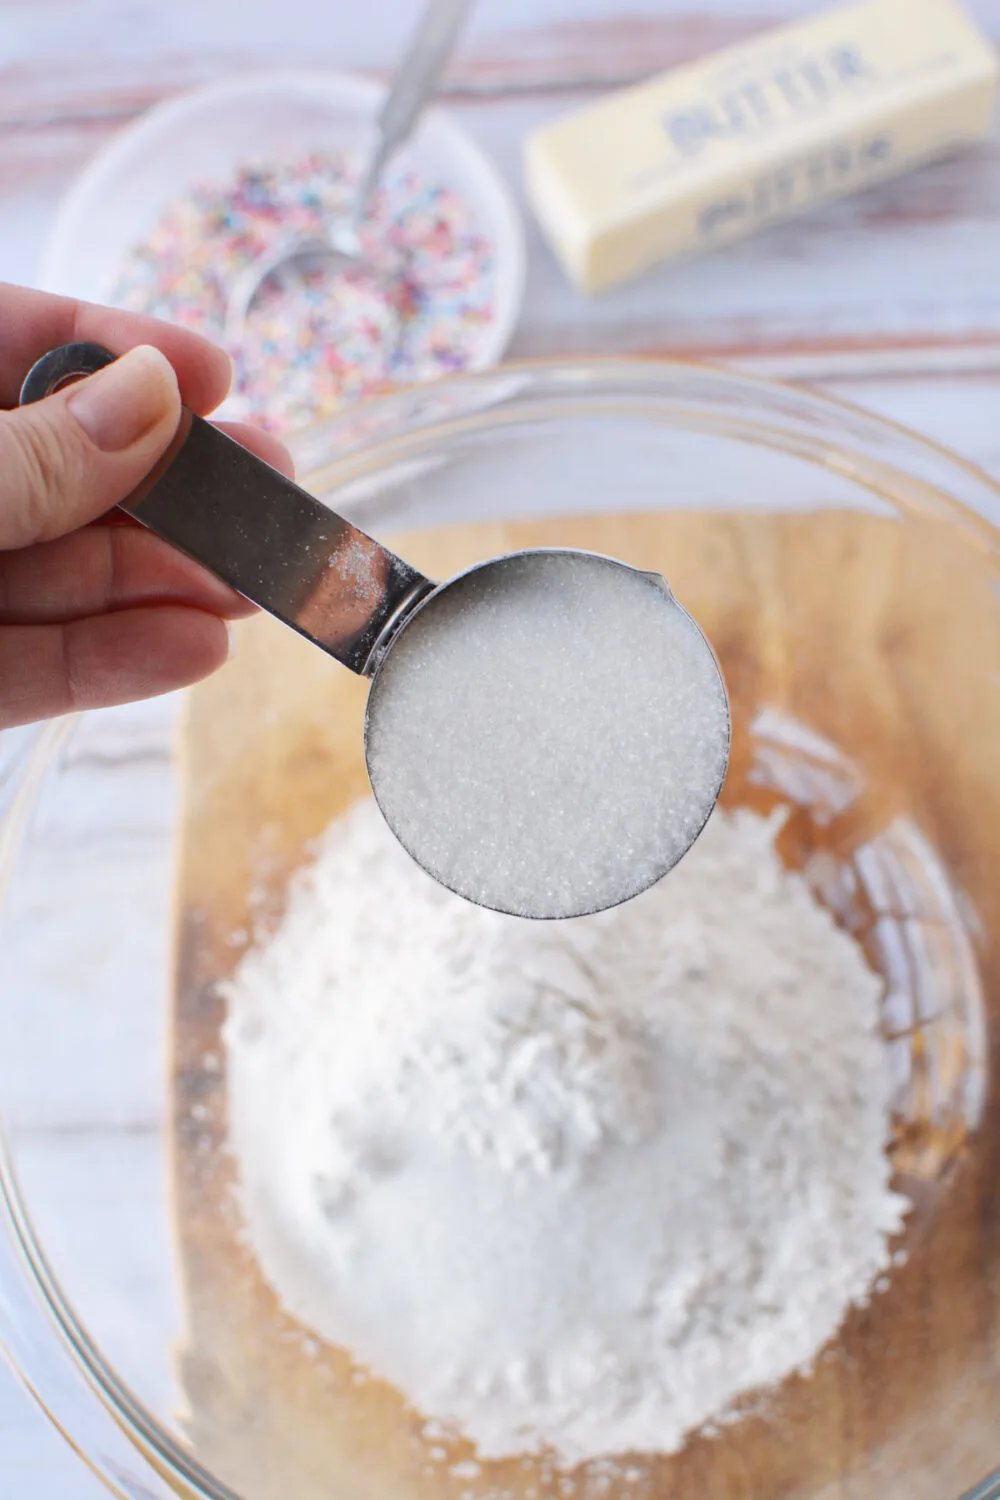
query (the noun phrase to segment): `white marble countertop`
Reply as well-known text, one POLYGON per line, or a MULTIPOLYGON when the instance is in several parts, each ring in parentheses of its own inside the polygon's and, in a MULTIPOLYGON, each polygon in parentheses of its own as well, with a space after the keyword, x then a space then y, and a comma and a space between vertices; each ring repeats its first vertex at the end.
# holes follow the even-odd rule
MULTIPOLYGON (((597 302, 587 303, 570 292, 530 220, 528 293, 512 354, 658 353, 713 358, 813 382, 941 440, 1000 479, 1000 137, 977 150, 760 236, 711 259, 660 272, 597 302)), ((86 157, 137 112, 179 88, 252 67, 305 64, 385 72, 418 8, 417 0, 366 0, 365 5, 320 5, 317 0, 219 0, 207 7, 192 0, 12 0, 0 10, 0 279, 31 285, 57 201, 86 157)), ((520 193, 519 150, 525 129, 588 97, 817 7, 803 0, 571 0, 482 0, 445 85, 451 107, 520 193)), ((3 1500, 96 1500, 104 1493, 0 1363, 0 1495, 3 1500)), ((1000 0, 971 0, 972 13, 1000 41, 1000 0)))

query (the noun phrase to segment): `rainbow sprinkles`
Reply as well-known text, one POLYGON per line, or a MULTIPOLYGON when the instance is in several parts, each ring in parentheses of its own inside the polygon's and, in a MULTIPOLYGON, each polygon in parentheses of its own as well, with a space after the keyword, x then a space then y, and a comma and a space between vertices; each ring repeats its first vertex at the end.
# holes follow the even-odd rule
MULTIPOLYGON (((331 415, 352 399, 471 368, 495 314, 495 266, 491 242, 474 221, 468 204, 457 193, 409 168, 389 171, 375 194, 361 236, 366 256, 375 264, 400 266, 400 275, 388 281, 364 270, 334 273, 320 267, 268 280, 250 311, 241 338, 228 346, 237 369, 228 412, 282 434, 331 415)), ((361 166, 352 156, 315 153, 299 160, 245 166, 227 183, 203 183, 168 205, 144 241, 135 246, 123 265, 112 299, 118 306, 153 314, 224 342, 225 314, 232 286, 245 267, 291 233, 308 237, 349 214, 361 166)))

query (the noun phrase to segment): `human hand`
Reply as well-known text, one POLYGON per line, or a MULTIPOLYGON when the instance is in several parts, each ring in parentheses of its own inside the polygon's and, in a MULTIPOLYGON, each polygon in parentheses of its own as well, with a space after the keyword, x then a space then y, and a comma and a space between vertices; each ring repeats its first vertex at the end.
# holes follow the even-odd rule
MULTIPOLYGON (((231 366, 226 353, 196 335, 153 319, 0 284, 0 728, 64 713, 152 696, 195 682, 225 662, 230 647, 226 621, 254 612, 252 607, 218 578, 113 508, 133 490, 167 448, 176 430, 182 401, 201 416, 215 409, 230 388, 231 366), (56 345, 91 340, 123 355, 115 364, 31 406, 16 408, 21 381, 35 360, 56 345)), ((226 432, 284 474, 293 472, 288 452, 275 439, 243 424, 219 423, 226 432)))

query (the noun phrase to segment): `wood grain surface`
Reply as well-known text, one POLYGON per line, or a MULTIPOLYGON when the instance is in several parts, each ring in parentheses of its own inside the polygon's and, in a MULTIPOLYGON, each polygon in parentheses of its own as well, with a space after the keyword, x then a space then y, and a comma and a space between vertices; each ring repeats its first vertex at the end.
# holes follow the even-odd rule
MULTIPOLYGON (((475 1457, 468 1444, 426 1439, 422 1421, 392 1388, 359 1377, 346 1353, 319 1346, 280 1312, 241 1236, 233 1164, 225 1155, 225 1087, 218 980, 231 972, 248 934, 280 912, 288 877, 328 819, 365 792, 360 733, 364 687, 272 621, 248 626, 234 667, 193 693, 186 740, 186 817, 181 867, 182 961, 176 1020, 176 1185, 188 1330, 180 1367, 188 1401, 187 1429, 194 1452, 249 1500, 321 1500, 333 1483, 346 1500, 459 1500, 498 1495, 514 1500, 561 1495, 560 1477, 542 1458, 485 1464, 474 1478, 452 1472, 454 1462, 475 1457), (196 1130, 187 1104, 201 1105, 196 1130)), ((929 840, 980 919, 979 965, 995 1055, 1000 1035, 1000 893, 993 866, 1000 814, 992 731, 1000 642, 993 574, 932 519, 903 528, 889 519, 830 511, 807 516, 653 515, 475 527, 415 535, 393 544, 435 577, 514 546, 581 545, 667 572, 678 595, 706 628, 726 671, 734 712, 734 755, 725 800, 765 808, 784 799, 758 775, 754 728, 762 707, 786 715, 839 746, 853 768, 860 790, 838 815, 800 804, 780 848, 788 862, 801 867, 818 851, 845 868, 889 828, 907 819, 929 840)), ((950 1068, 961 1093, 975 1043, 955 1017, 976 995, 959 995, 950 1020, 932 1006, 901 1028, 886 1011, 885 1023, 922 1077, 916 1116, 897 1113, 898 1180, 916 1205, 899 1246, 906 1258, 867 1308, 854 1310, 810 1377, 792 1377, 777 1392, 749 1396, 743 1421, 693 1439, 672 1459, 636 1454, 617 1466, 586 1465, 573 1476, 580 1500, 807 1500, 944 1500, 977 1480, 993 1461, 1000 1388, 1000 1290, 994 1273, 1000 1248, 1000 1100, 993 1099, 971 1135, 945 1116, 943 1074, 950 1068), (921 1134, 922 1155, 906 1154, 914 1123, 921 1134)), ((886 919, 921 920, 891 903, 856 910, 850 925, 862 942, 886 919)))
MULTIPOLYGON (((1000 150, 996 136, 981 149, 802 219, 704 261, 662 270, 595 303, 571 293, 530 219, 528 293, 512 352, 523 355, 579 352, 693 353, 799 378, 823 379, 829 388, 951 445, 1000 478, 1000 289, 996 272, 1000 239, 1000 150)), ((149 106, 179 90, 235 72, 280 65, 355 68, 385 77, 421 1, 206 0, 7 0, 0 14, 0 278, 31 284, 60 198, 91 154, 149 106)), ((447 103, 519 191, 523 130, 612 88, 815 9, 810 0, 481 0, 446 83, 447 103)), ((0 1371, 0 1492, 6 1500, 90 1500, 105 1492, 0 1371)), ((127 1203, 115 1201, 111 1178, 87 1221, 79 1167, 94 1120, 84 1112, 77 1133, 38 1134, 49 1163, 53 1202, 72 1202, 81 1232, 73 1294, 86 1312, 110 1278, 104 1230, 118 1215, 121 1246, 145 1232, 127 1203)), ((138 796, 173 809, 170 715, 149 719, 161 770, 150 792, 151 760, 115 723, 143 718, 133 709, 103 720, 125 806, 138 796)), ((928 1386, 921 1419, 917 1392, 901 1437, 887 1441, 875 1468, 886 1497, 907 1450, 930 1452, 962 1399, 962 1381, 956 1374, 948 1404, 928 1386)), ((996 1203, 958 1161, 960 1234, 952 1267, 991 1253, 996 1203), (981 1215, 978 1245, 964 1208, 981 1215)), ((950 1470, 926 1481, 929 1500, 945 1500, 997 1461, 998 1454, 964 1450, 956 1437, 950 1470)), ((152 872, 170 867, 170 837, 136 811, 129 838, 152 872)), ((75 960, 56 906, 38 910, 21 946, 25 953, 62 941, 67 965, 75 960)), ((868 1418, 845 1398, 831 1465, 862 1442, 868 1418)), ((921 1271, 908 1270, 914 1302, 926 1306, 929 1329, 949 1314, 946 1302, 921 1271)), ((51 984, 40 958, 34 971, 24 959, 25 992, 55 1014, 51 984)), ((142 1294, 170 1326, 173 1288, 159 1269, 142 1294)), ((762 1495, 751 1462, 728 1458, 733 1493, 762 1495)), ((968 9, 1000 41, 1000 0, 969 0, 968 9)), ((687 1462, 687 1495, 709 1472, 711 1445, 687 1462)), ((170 1203, 151 1163, 149 1197, 167 1213, 170 1203)), ((123 1022, 116 1042, 122 1067, 130 1067, 130 1030, 123 1022)), ((858 1493, 839 1476, 831 1480, 828 1500, 858 1493)), ((59 839, 53 827, 52 890, 58 890, 59 839)), ((64 1096, 75 1099, 80 1079, 67 1067, 64 1096)), ((222 1337, 200 1326, 197 1336, 212 1348, 222 1337)), ((264 1370, 263 1353, 248 1366, 248 1381, 264 1370)), ((204 1026, 217 1025, 217 1013, 205 998, 204 1026)), ((124 992, 115 1002, 125 1018, 131 996, 124 992)), ((976 1349, 992 1328, 985 1314, 976 1349)), ((78 1005, 66 1014, 66 1025, 78 1024, 78 1005)), ((211 1089, 197 1071, 189 1086, 211 1089)), ((232 1437, 232 1406, 221 1407, 232 1437)), ((302 774, 318 775, 306 753, 302 774)), ((971 1314, 960 1304, 958 1326, 971 1314)))
MULTIPOLYGON (((995 272, 1000 235, 1000 144, 996 141, 839 204, 831 205, 709 258, 663 269, 590 303, 570 289, 529 216, 530 272, 525 315, 512 349, 518 355, 605 352, 665 353, 734 359, 786 373, 820 375, 897 367, 1000 368, 1000 289, 995 272)), ((417 12, 416 0, 390 0, 318 10, 314 0, 292 0, 278 9, 266 0, 196 5, 190 0, 161 7, 118 0, 43 0, 30 5, 21 0, 0 12, 5 64, 0 63, 0 191, 25 226, 37 225, 35 249, 40 250, 45 210, 89 155, 139 112, 178 90, 234 72, 277 65, 354 68, 384 76, 417 12)), ((482 0, 445 83, 446 102, 520 191, 520 146, 526 130, 605 91, 810 12, 806 0, 715 0, 711 6, 634 0, 627 9, 594 0, 482 0)), ((974 0, 970 8, 987 31, 1000 38, 1000 0, 974 0)))

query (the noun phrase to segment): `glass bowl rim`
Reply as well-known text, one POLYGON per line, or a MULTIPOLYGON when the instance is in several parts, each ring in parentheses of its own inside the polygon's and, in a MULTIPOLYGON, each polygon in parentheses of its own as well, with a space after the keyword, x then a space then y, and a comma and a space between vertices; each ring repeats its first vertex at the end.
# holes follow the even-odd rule
MULTIPOLYGON (((443 421, 434 414, 462 394, 512 393, 539 385, 562 402, 610 386, 622 404, 635 390, 669 405, 673 381, 692 380, 705 403, 727 391, 767 405, 768 398, 793 413, 802 433, 833 419, 848 423, 856 444, 894 438, 906 458, 936 460, 966 499, 919 479, 920 497, 1000 566, 1000 482, 946 446, 853 403, 768 377, 738 372, 712 362, 607 356, 575 359, 557 358, 515 361, 371 398, 293 436, 298 448, 344 441, 335 460, 306 466, 303 483, 345 483, 366 467, 376 471, 417 447, 448 440, 458 431, 504 425, 495 410, 476 400, 470 412, 443 421), (997 522, 984 515, 975 500, 996 505, 997 522)), ((0 1330, 0 1345, 30 1394, 97 1479, 124 1500, 137 1494, 127 1468, 141 1463, 144 1493, 157 1498, 184 1493, 201 1500, 242 1500, 183 1449, 166 1427, 128 1389, 99 1350, 59 1287, 19 1190, 11 1145, 0 1121, 0 1309, 17 1309, 0 1330)), ((0 903, 16 862, 24 825, 76 715, 36 728, 5 781, 0 772, 0 903)), ((792 428, 771 427, 755 442, 819 463, 834 456, 828 445, 804 452, 792 428)), ((840 471, 863 487, 867 461, 861 452, 845 446, 840 471)), ((999 1470, 959 1500, 1000 1500, 999 1470)), ((913 496, 892 495, 903 512, 919 510, 913 496)), ((887 471, 904 481, 914 476, 892 466, 887 471)), ((753 443, 750 429, 733 435, 753 443)))

